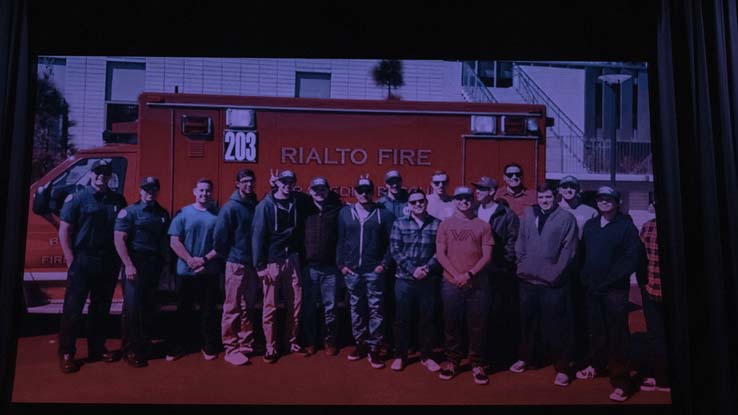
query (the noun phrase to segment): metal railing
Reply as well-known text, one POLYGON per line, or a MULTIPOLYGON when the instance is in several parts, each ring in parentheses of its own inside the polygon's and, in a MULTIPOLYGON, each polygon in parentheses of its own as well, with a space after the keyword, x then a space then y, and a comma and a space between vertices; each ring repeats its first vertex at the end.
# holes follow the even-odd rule
MULTIPOLYGON (((547 159, 546 168, 547 172, 579 174, 609 174, 611 170, 611 141, 607 139, 593 138, 584 140, 578 136, 562 136, 558 138, 561 142, 561 146, 547 145, 547 159), (568 149, 581 146, 582 162, 572 157, 568 149)), ((618 141, 616 144, 617 148, 616 161, 616 174, 652 175, 653 169, 652 163, 651 142, 618 141)))
POLYGON ((497 100, 479 78, 472 67, 467 62, 461 62, 462 68, 462 91, 470 102, 489 102, 494 103, 498 102, 497 100))
MULTIPOLYGON (((554 126, 547 129, 549 139, 559 140, 562 150, 567 149, 573 159, 581 165, 585 159, 584 150, 584 133, 566 114, 537 84, 526 72, 523 68, 516 64, 513 64, 513 84, 516 90, 526 102, 546 105, 548 116, 552 116, 555 120, 554 126)), ((561 163, 563 166, 564 162, 562 157, 561 163)))

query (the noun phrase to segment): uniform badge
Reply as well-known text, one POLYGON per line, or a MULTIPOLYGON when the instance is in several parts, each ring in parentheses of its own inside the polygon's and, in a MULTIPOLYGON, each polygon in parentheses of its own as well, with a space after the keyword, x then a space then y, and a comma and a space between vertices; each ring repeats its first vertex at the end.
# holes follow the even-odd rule
POLYGON ((122 209, 117 216, 117 218, 122 219, 126 217, 127 216, 127 212, 126 209, 122 209))

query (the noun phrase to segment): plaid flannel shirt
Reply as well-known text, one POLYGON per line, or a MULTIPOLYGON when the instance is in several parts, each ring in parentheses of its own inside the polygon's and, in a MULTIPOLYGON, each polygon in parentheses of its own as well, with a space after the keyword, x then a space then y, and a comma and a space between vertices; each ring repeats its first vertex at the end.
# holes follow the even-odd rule
POLYGON ((413 273, 417 267, 428 265, 432 274, 439 274, 441 270, 440 265, 435 257, 436 243, 436 235, 440 221, 428 214, 421 228, 411 215, 396 219, 393 225, 390 238, 390 248, 392 256, 397 263, 396 278, 413 280, 413 273))
POLYGON ((647 283, 645 288, 648 294, 659 301, 662 297, 658 247, 656 219, 652 219, 644 224, 640 234, 646 250, 647 262, 647 283))

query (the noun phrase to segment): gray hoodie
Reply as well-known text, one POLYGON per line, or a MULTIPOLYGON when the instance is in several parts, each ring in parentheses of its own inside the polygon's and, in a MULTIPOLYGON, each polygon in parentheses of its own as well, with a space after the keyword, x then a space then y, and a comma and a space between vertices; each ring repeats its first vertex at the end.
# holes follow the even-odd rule
POLYGON ((575 217, 570 213, 556 206, 546 219, 541 231, 538 230, 538 220, 541 215, 541 209, 537 206, 526 208, 521 219, 519 232, 515 247, 518 262, 517 273, 519 278, 532 284, 552 287, 561 285, 565 282, 567 272, 574 264, 573 260, 578 240, 578 231, 575 217))

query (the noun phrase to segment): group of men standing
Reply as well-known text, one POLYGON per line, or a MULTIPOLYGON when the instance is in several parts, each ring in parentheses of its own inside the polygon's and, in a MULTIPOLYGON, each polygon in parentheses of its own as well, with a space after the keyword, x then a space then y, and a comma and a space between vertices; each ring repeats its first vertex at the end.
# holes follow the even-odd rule
MULTIPOLYGON (((174 360, 185 354, 193 324, 199 325, 201 352, 205 360, 216 359, 222 342, 225 360, 234 365, 245 365, 256 352, 254 315, 249 314, 255 303, 262 301, 262 327, 265 339, 264 362, 275 363, 283 353, 314 354, 321 346, 330 357, 338 353, 337 294, 344 281, 348 294, 352 334, 355 345, 347 359, 354 361, 365 357, 373 368, 384 368, 390 336, 395 350, 390 369, 400 371, 406 367, 411 349, 419 348, 421 365, 445 380, 455 377, 464 358, 469 359, 475 384, 488 384, 490 363, 508 364, 514 373, 554 362, 556 385, 567 386, 571 378, 590 379, 608 370, 614 389, 609 398, 622 402, 634 391, 627 369, 629 277, 644 261, 643 245, 630 218, 618 212, 620 197, 615 189, 603 186, 597 193, 597 211, 579 202, 577 179, 570 176, 559 181, 558 195, 545 183, 533 191, 522 186, 523 170, 517 163, 504 168, 505 188, 498 191, 497 181, 487 176, 447 194, 448 174, 439 170, 432 175, 430 196, 420 189, 403 190, 401 173, 393 170, 385 174, 386 195, 374 202, 375 186, 368 176, 361 176, 354 187, 355 203, 344 205, 323 176, 311 179, 307 194, 295 191, 296 175, 291 171, 273 172, 270 178, 271 191, 259 202, 254 192, 256 175, 248 168, 237 172, 233 195, 219 210, 212 201, 213 182, 200 178, 193 189, 194 203, 182 208, 172 219, 156 201, 160 187, 158 179, 147 176, 140 185, 140 200, 132 205, 106 187, 112 173, 109 164, 95 163, 90 186, 68 197, 61 213, 60 239, 69 268, 59 347, 61 371, 69 373, 79 370, 75 346, 76 332, 86 297, 90 294, 88 359, 114 361, 115 354, 105 349, 103 332, 121 260, 124 267, 123 351, 126 361, 133 367, 146 366, 151 353, 151 325, 155 309, 154 294, 170 248, 177 255, 176 274, 177 314, 165 359, 174 360), (589 352, 583 363, 574 363, 575 340, 579 331, 588 333, 589 352), (439 305, 442 312, 444 359, 434 355, 439 305), (225 295, 218 334, 219 274, 225 273, 225 295), (281 298, 285 309, 284 327, 277 331, 277 301, 281 298), (199 321, 194 320, 193 303, 199 303, 199 321), (586 315, 586 331, 576 316, 586 315)), ((665 386, 648 377, 654 389, 665 386)), ((650 293, 656 283, 649 273, 650 293)))

